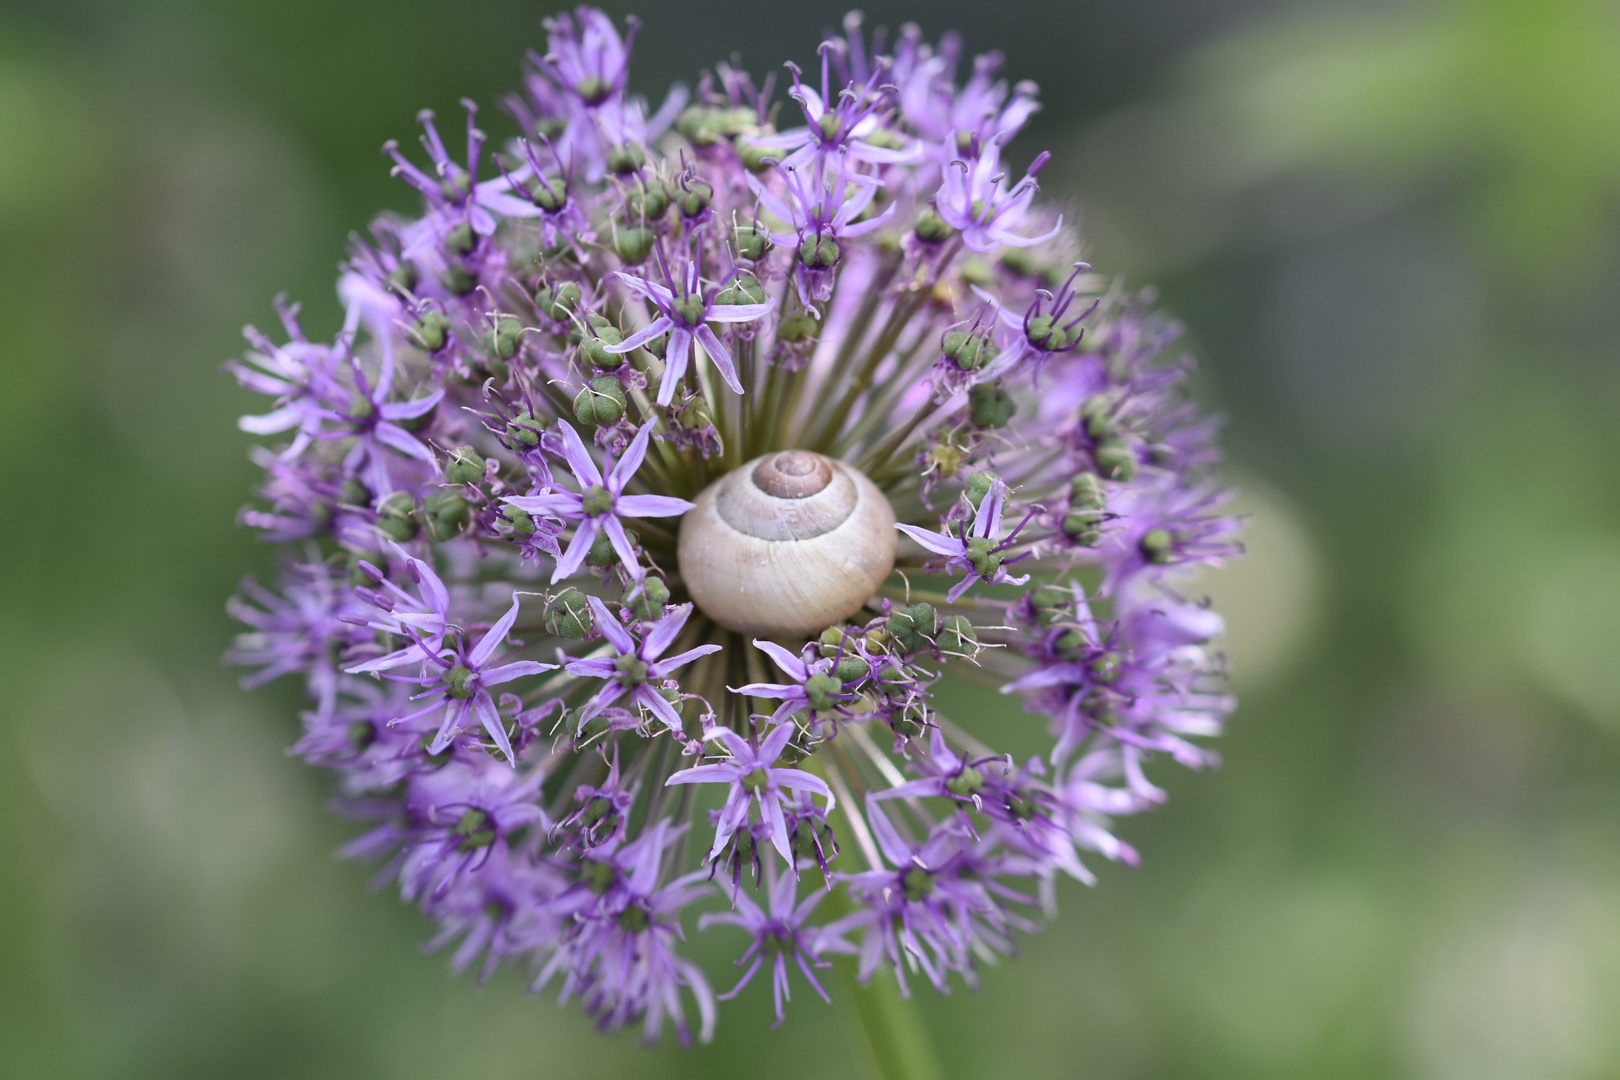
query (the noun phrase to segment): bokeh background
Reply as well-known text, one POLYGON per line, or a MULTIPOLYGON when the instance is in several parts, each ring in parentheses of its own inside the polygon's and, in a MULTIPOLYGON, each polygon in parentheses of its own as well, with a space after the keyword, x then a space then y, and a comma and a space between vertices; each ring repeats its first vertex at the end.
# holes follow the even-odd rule
MULTIPOLYGON (((1417 1080, 1572 1080, 1620 1076, 1620 66, 1620 10, 1612 0, 1336 3, 1277 0, 1081 0, 872 4, 868 21, 962 30, 971 50, 1003 49, 1009 77, 1038 80, 1046 105, 1018 152, 1053 151, 1044 189, 1080 212, 1097 266, 1158 284, 1203 361, 1200 393, 1230 418, 1226 440, 1249 524, 1250 558, 1206 582, 1228 616, 1239 707, 1218 773, 1169 776, 1170 804, 1124 827, 1146 864, 1060 890, 1061 918, 973 991, 921 1002, 951 1078, 1411 1077, 1417 1080)), ((801 999, 775 1034, 763 983, 723 1015, 715 1045, 686 1052, 597 1037, 574 1008, 525 997, 514 974, 480 990, 417 950, 426 927, 392 896, 366 892, 367 869, 331 858, 348 828, 325 813, 325 778, 283 756, 296 728, 291 686, 243 695, 217 660, 232 634, 222 599, 270 556, 232 522, 254 476, 233 420, 253 404, 218 369, 281 289, 305 301, 313 334, 336 327, 332 277, 346 237, 380 207, 412 207, 377 148, 414 135, 414 111, 476 97, 492 135, 512 131, 494 107, 552 8, 523 0, 31 0, 4 0, 0 23, 0 1072, 8 1077, 171 1078, 860 1077, 868 1066, 845 1005, 801 999)), ((643 1, 634 85, 650 97, 736 50, 761 75, 786 57, 806 62, 840 5, 643 1)))

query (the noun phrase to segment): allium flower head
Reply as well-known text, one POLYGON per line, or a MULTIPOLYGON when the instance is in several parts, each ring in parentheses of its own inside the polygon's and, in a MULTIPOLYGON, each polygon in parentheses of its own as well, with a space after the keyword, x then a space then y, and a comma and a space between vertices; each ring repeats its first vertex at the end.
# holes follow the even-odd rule
POLYGON ((1116 822, 1163 803, 1166 766, 1204 767, 1232 703, 1212 644, 1221 618, 1185 589, 1189 571, 1237 553, 1210 421, 1188 397, 1175 324, 1077 258, 1079 237, 1038 195, 1043 153, 1020 175, 1003 163, 1037 104, 1033 85, 1001 82, 997 54, 967 62, 955 37, 930 45, 915 27, 866 39, 857 15, 821 44, 814 68, 789 65, 784 94, 725 63, 651 112, 626 90, 636 28, 582 7, 552 19, 507 110, 517 128, 487 135, 471 102, 455 139, 425 112, 419 148, 386 147, 395 175, 423 197, 419 218, 380 217, 351 248, 337 286, 346 316, 328 337, 309 336, 294 305, 278 302, 283 341, 255 331, 231 374, 268 401, 240 426, 274 444, 254 449, 265 481, 240 521, 289 551, 278 587, 245 582, 230 611, 247 626, 228 658, 249 668, 246 686, 294 674, 312 699, 295 752, 337 773, 343 811, 371 824, 344 852, 369 860, 434 922, 455 970, 522 964, 606 1028, 709 1038, 721 1002, 767 971, 779 1024, 800 977, 825 999, 817 971, 850 954, 862 980, 889 968, 902 987, 976 985, 978 968, 1052 913, 1057 879, 1095 882, 1098 862, 1137 863, 1116 822), (1017 762, 997 746, 997 728, 952 708, 956 672, 968 671, 1019 700, 1049 736, 1044 752, 1017 762), (685 946, 688 929, 733 939, 741 978, 719 997, 685 946))

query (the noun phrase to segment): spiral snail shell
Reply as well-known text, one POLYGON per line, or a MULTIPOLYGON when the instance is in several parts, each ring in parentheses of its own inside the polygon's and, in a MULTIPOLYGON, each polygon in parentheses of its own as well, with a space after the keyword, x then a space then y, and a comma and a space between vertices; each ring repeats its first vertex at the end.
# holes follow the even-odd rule
POLYGON ((809 451, 788 449, 750 461, 704 489, 681 522, 678 552, 679 569, 696 605, 723 627, 752 635, 783 636, 814 633, 841 621, 866 603, 894 566, 897 538, 894 512, 882 492, 857 468, 809 451))

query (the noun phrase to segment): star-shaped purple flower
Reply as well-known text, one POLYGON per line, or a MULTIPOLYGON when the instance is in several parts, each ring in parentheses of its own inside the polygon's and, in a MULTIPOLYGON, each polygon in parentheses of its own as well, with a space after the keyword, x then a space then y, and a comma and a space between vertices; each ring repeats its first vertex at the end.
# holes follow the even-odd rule
POLYGON ((660 314, 651 323, 616 345, 604 346, 608 353, 625 354, 667 331, 669 337, 664 360, 665 366, 657 398, 659 406, 669 405, 690 361, 694 337, 702 347, 729 387, 738 394, 744 393, 730 353, 707 323, 734 323, 751 322, 766 315, 775 305, 774 297, 761 304, 720 304, 715 302, 720 291, 719 287, 702 288, 696 258, 687 263, 680 293, 642 277, 617 272, 616 276, 655 306, 660 314))
POLYGON ((588 600, 598 627, 615 654, 568 663, 568 674, 605 679, 603 687, 586 705, 580 718, 581 726, 628 692, 634 702, 645 706, 678 735, 682 729, 680 715, 654 685, 654 680, 662 680, 675 670, 698 658, 721 650, 718 644, 706 644, 668 658, 660 659, 683 629, 693 610, 691 603, 671 608, 660 620, 650 625, 639 643, 597 597, 591 595, 588 600))
POLYGON ((782 701, 772 715, 771 722, 778 723, 800 710, 828 711, 839 702, 851 700, 853 696, 843 693, 843 684, 831 673, 838 659, 830 657, 807 663, 789 650, 770 641, 755 639, 752 644, 770 656, 774 663, 793 681, 785 684, 753 683, 733 689, 733 693, 782 701))
POLYGON ((829 811, 837 802, 825 782, 805 771, 775 767, 775 763, 795 731, 793 724, 777 724, 758 746, 728 728, 711 728, 704 739, 719 741, 730 752, 730 759, 719 763, 693 767, 671 775, 665 785, 692 783, 721 782, 731 785, 726 801, 719 814, 714 843, 708 856, 712 861, 724 848, 735 832, 747 823, 750 805, 758 805, 761 818, 769 827, 772 843, 789 866, 795 866, 782 809, 788 799, 787 790, 807 791, 824 796, 829 811))
POLYGON ((810 968, 829 966, 818 954, 820 933, 813 928, 806 929, 803 925, 826 892, 814 890, 804 901, 795 904, 796 878, 784 873, 770 886, 767 913, 742 891, 734 895, 735 911, 705 914, 697 921, 700 931, 717 924, 735 925, 752 934, 754 939, 736 963, 749 965, 736 985, 728 992, 718 995, 719 1000, 731 1000, 748 984, 768 957, 772 968, 771 978, 776 1014, 774 1028, 784 1022, 783 1001, 790 999, 787 963, 789 956, 794 960, 807 980, 824 1001, 831 1001, 810 968))
POLYGON ((559 421, 563 454, 582 489, 580 493, 559 491, 536 495, 507 497, 503 501, 532 515, 548 515, 578 522, 573 539, 557 565, 551 582, 556 583, 577 573, 598 533, 605 533, 628 571, 639 580, 644 574, 620 517, 643 518, 679 516, 695 506, 684 499, 652 495, 625 495, 623 491, 641 465, 647 453, 653 422, 643 425, 617 464, 611 463, 606 477, 593 461, 576 430, 565 421, 559 421))
MULTIPOLYGON (((441 670, 434 672, 424 664, 424 675, 404 681, 416 681, 431 688, 412 700, 427 699, 427 704, 418 711, 390 721, 390 727, 406 723, 446 705, 443 718, 426 751, 430 754, 441 753, 463 726, 470 712, 476 715, 482 726, 509 761, 515 757, 500 715, 488 688, 552 669, 558 665, 529 661, 518 661, 498 666, 488 664, 517 618, 520 601, 514 593, 511 609, 471 648, 467 648, 465 638, 459 635, 453 648, 432 651, 408 624, 404 629, 427 659, 441 670)), ((374 672, 414 662, 410 649, 361 667, 374 672)))
POLYGON ((928 550, 948 557, 946 565, 966 570, 968 575, 947 592, 947 603, 954 603, 975 583, 982 580, 990 584, 1025 584, 1030 575, 1014 576, 1008 574, 1003 564, 1003 554, 1013 544, 1022 524, 1004 540, 999 539, 1001 518, 1006 486, 998 478, 981 500, 969 532, 964 525, 964 534, 961 538, 902 523, 895 526, 928 550))
POLYGON ((937 211, 942 219, 961 232, 964 245, 974 252, 988 253, 1000 246, 1029 247, 1051 239, 1061 230, 1061 216, 1051 230, 1041 236, 1025 237, 1012 230, 1024 220, 1038 187, 1035 178, 1050 158, 1048 151, 1038 155, 1023 178, 1009 189, 999 160, 1000 146, 1007 136, 998 135, 971 149, 973 161, 955 160, 945 169, 943 182, 936 198, 937 211))

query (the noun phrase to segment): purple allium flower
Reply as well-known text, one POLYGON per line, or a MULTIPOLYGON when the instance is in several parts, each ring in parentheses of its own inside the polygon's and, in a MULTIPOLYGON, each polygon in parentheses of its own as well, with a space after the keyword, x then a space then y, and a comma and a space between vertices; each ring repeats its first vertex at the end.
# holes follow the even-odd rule
POLYGON ((721 743, 729 754, 722 762, 697 766, 672 774, 665 784, 727 783, 728 795, 717 820, 715 838, 708 857, 713 860, 730 840, 734 832, 747 822, 751 805, 757 808, 770 840, 790 868, 796 864, 789 843, 783 807, 791 803, 788 791, 812 792, 826 798, 829 811, 837 802, 824 780, 801 770, 780 767, 776 763, 795 731, 790 724, 779 724, 757 745, 729 728, 712 728, 704 738, 721 743))
POLYGON ((607 535, 624 566, 634 569, 640 564, 620 518, 650 518, 678 516, 694 506, 686 500, 657 495, 625 495, 625 489, 645 460, 653 425, 651 421, 642 426, 622 458, 604 475, 592 459, 576 430, 565 421, 559 421, 563 456, 583 490, 579 493, 563 491, 537 495, 507 497, 502 501, 529 514, 553 516, 577 522, 574 538, 557 564, 552 580, 553 584, 577 573, 598 533, 607 535))
POLYGON ((628 692, 634 704, 643 705, 677 734, 682 730, 679 713, 654 684, 692 661, 720 650, 721 646, 714 644, 701 645, 667 658, 661 658, 681 633, 693 611, 690 604, 671 609, 663 618, 648 626, 639 642, 595 596, 588 599, 598 629, 605 639, 611 655, 572 662, 567 667, 568 674, 579 677, 603 679, 605 684, 586 703, 580 719, 582 725, 628 692))
POLYGON ((699 920, 699 930, 705 930, 712 925, 733 924, 750 933, 753 939, 736 964, 748 966, 733 989, 718 996, 720 1000, 731 1000, 747 985, 767 960, 771 965, 771 981, 776 1014, 775 1028, 784 1021, 783 1002, 790 998, 787 963, 791 959, 823 1001, 831 1001, 811 969, 829 966, 819 955, 820 931, 807 926, 806 921, 826 894, 814 890, 802 901, 795 903, 797 880, 783 873, 768 889, 768 909, 763 909, 743 891, 734 895, 734 911, 703 915, 699 920))
POLYGON ((960 537, 935 532, 901 522, 895 526, 932 553, 948 556, 946 566, 967 571, 967 576, 953 586, 946 595, 947 602, 956 602, 977 580, 992 584, 1008 583, 1020 586, 1029 580, 1029 575, 1014 577, 1006 571, 1004 553, 1013 547, 1018 530, 1004 540, 1000 536, 1001 515, 1005 499, 1005 484, 996 478, 981 499, 970 528, 964 526, 960 537))
POLYGON ((658 405, 667 406, 687 369, 694 341, 701 346, 730 388, 739 394, 743 393, 730 353, 707 323, 747 323, 765 317, 775 305, 774 299, 759 304, 723 304, 715 302, 721 291, 717 286, 702 290, 696 258, 687 263, 679 294, 672 289, 640 277, 620 272, 617 276, 629 287, 650 301, 660 314, 652 322, 618 344, 605 346, 604 351, 610 354, 624 354, 661 335, 669 335, 664 357, 665 367, 657 399, 658 405))
POLYGON ((670 93, 655 113, 627 91, 636 27, 584 6, 551 18, 506 109, 517 127, 486 133, 471 102, 454 141, 424 112, 420 152, 387 145, 396 176, 422 197, 418 216, 381 215, 349 248, 337 282, 342 321, 308 334, 296 305, 276 300, 283 341, 248 328, 246 357, 226 368, 266 403, 241 421, 265 476, 238 520, 284 550, 276 583, 244 582, 229 611, 246 626, 226 658, 247 668, 244 686, 293 675, 309 696, 294 753, 335 773, 339 811, 367 825, 344 854, 372 860, 429 919, 454 971, 523 965, 606 1028, 710 1038, 717 1009, 768 967, 777 1024, 786 1016, 791 965, 825 998, 814 970, 835 953, 948 991, 1052 914, 1062 879, 1097 883, 1100 864, 1136 865, 1127 821, 1167 799, 1166 771, 1215 765, 1209 744, 1231 711, 1215 611, 1186 594, 1189 572, 1237 555, 1238 521, 1224 512, 1215 421, 1189 396, 1179 326, 1137 293, 1075 261, 1082 240, 1036 190, 1045 154, 1009 180, 1002 152, 1038 107, 1033 84, 1002 81, 999 54, 970 57, 956 37, 864 35, 858 14, 820 44, 818 80, 790 67, 789 102, 729 63, 670 93), (962 668, 1019 700, 1046 738, 1021 764, 1003 751, 1004 726, 952 697, 946 675, 962 668), (748 933, 736 986, 717 999, 683 935, 727 925, 748 933))

